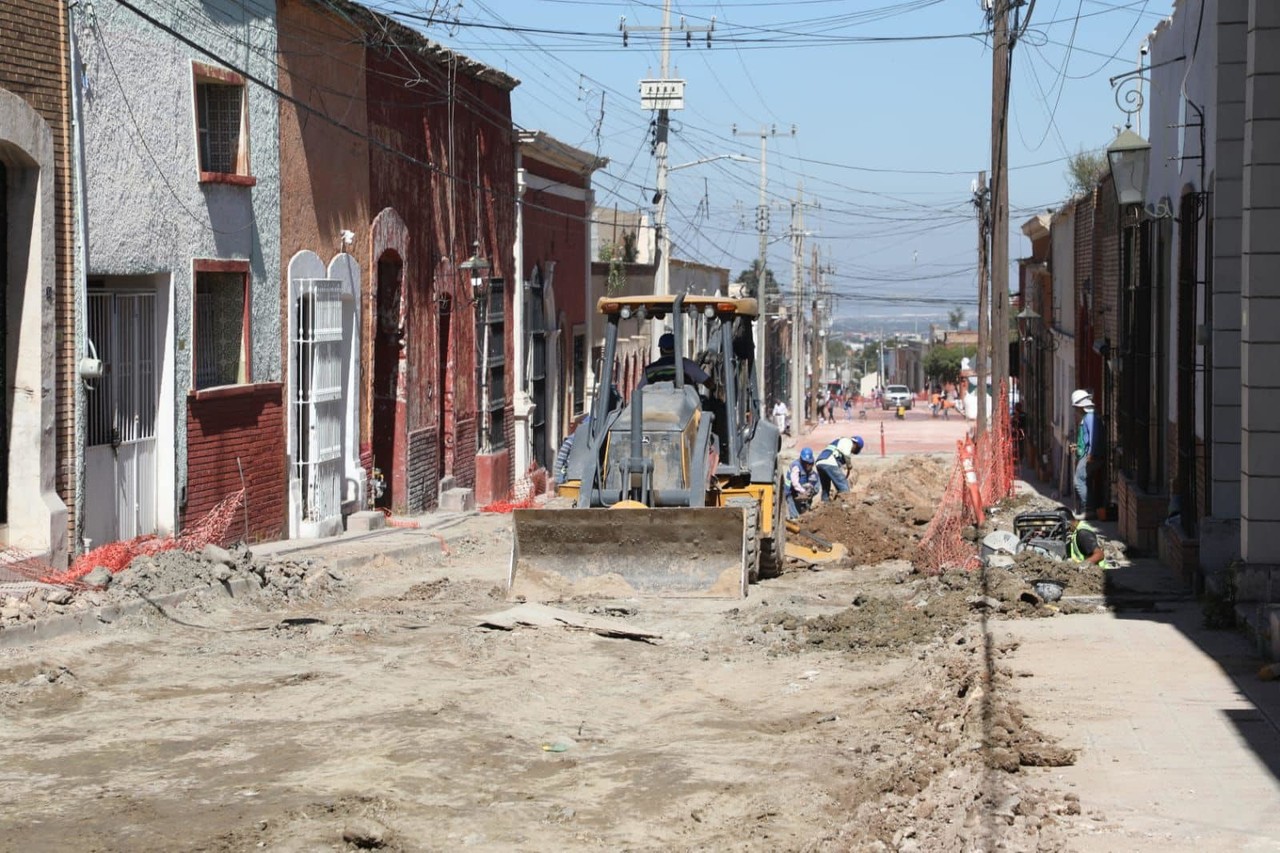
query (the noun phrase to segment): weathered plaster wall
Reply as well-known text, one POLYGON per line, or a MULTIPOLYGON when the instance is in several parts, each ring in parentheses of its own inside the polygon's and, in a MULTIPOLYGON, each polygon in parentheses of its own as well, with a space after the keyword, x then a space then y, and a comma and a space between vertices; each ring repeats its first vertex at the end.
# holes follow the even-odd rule
MULTIPOLYGON (((247 259, 251 267, 252 382, 277 382, 281 380, 278 113, 275 94, 248 83, 250 170, 257 182, 253 187, 198 183, 192 62, 216 63, 112 0, 96 0, 92 22, 77 24, 87 85, 84 101, 89 260, 90 275, 171 274, 176 352, 173 375, 175 408, 162 415, 172 426, 180 497, 186 484, 186 392, 192 385, 192 259, 247 259)), ((233 65, 274 86, 276 79, 275 3, 270 0, 244 4, 231 0, 203 0, 198 4, 174 4, 160 0, 135 0, 135 5, 233 65)))
MULTIPOLYGON (((467 62, 405 48, 401 51, 368 52, 366 81, 371 135, 406 156, 398 156, 376 147, 371 151, 370 196, 372 210, 394 208, 404 220, 411 238, 405 254, 404 296, 407 316, 405 343, 408 353, 408 428, 411 435, 438 426, 442 394, 451 412, 440 431, 445 440, 435 472, 420 475, 432 479, 451 472, 461 486, 473 486, 477 428, 476 323, 469 278, 457 265, 472 255, 474 241, 490 264, 489 276, 505 278, 505 316, 512 317, 515 179, 509 86, 472 77, 467 62), (446 303, 449 311, 449 347, 440 351, 440 312, 446 303), (417 79, 412 100, 405 97, 405 75, 417 79)), ((507 366, 505 396, 508 422, 512 421, 512 342, 509 334, 504 342, 507 366)), ((411 457, 407 464, 416 471, 420 466, 411 457)))
MULTIPOLYGON (((1186 192, 1206 190, 1207 177, 1214 169, 1217 118, 1216 83, 1217 40, 1214 36, 1214 23, 1217 18, 1217 0, 1178 0, 1171 17, 1157 26, 1150 38, 1151 84, 1148 98, 1149 120, 1144 128, 1151 145, 1147 203, 1166 202, 1173 217, 1179 216, 1179 201, 1186 192), (1204 110, 1206 149, 1201 153, 1199 117, 1188 101, 1204 110), (1204 25, 1200 26, 1201 3, 1204 7, 1204 25), (1201 182, 1201 154, 1206 182, 1201 182)), ((1167 339, 1174 346, 1178 338, 1177 287, 1170 287, 1166 293, 1167 339)), ((1178 249, 1183 225, 1173 220, 1168 260, 1171 282, 1177 282, 1180 275, 1178 249)), ((1178 360, 1171 350, 1165 381, 1170 389, 1177 389, 1178 360)), ((1177 419, 1177 394, 1170 392, 1165 417, 1172 422, 1177 419)), ((1197 410, 1195 429, 1198 436, 1204 436, 1204 411, 1197 410)), ((1202 377, 1197 377, 1196 400, 1203 400, 1202 377)), ((1204 364, 1205 356, 1202 346, 1197 346, 1197 363, 1204 364)), ((1209 266, 1203 244, 1199 255, 1204 268, 1209 266)), ((1203 307, 1197 313, 1197 323, 1204 318, 1203 307)))

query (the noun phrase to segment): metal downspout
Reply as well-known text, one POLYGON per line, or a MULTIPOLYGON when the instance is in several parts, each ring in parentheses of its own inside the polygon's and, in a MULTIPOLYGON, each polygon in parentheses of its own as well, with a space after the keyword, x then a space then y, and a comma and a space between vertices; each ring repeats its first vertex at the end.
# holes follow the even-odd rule
MULTIPOLYGON (((67 22, 71 93, 73 165, 72 169, 74 202, 73 273, 72 277, 74 309, 73 351, 76 355, 70 368, 74 373, 78 359, 86 350, 88 243, 87 204, 84 183, 85 168, 82 108, 82 81, 79 52, 74 20, 79 0, 69 0, 67 7, 67 22)), ((76 555, 82 552, 84 524, 85 444, 86 435, 85 412, 87 402, 84 383, 77 380, 74 384, 73 424, 74 440, 74 474, 73 495, 74 517, 71 550, 76 555)))

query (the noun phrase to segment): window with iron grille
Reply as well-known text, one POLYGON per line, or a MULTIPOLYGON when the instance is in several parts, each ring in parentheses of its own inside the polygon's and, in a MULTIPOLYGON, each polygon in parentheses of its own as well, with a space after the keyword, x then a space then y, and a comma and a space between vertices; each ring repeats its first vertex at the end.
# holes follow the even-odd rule
POLYGON ((483 357, 478 367, 479 380, 476 385, 482 396, 479 408, 487 406, 487 411, 482 411, 480 417, 488 420, 488 435, 489 449, 499 449, 505 446, 505 340, 504 279, 492 277, 489 281, 487 300, 482 303, 477 332, 483 357))
POLYGON ((585 412, 586 372, 587 357, 586 338, 584 333, 575 331, 573 340, 572 381, 572 414, 576 417, 585 412))
POLYGON ((195 390, 226 385, 244 384, 249 381, 248 348, 248 325, 246 309, 247 287, 247 274, 243 272, 197 271, 195 289, 194 357, 195 390))
POLYGON ((250 174, 247 133, 247 91, 244 79, 236 73, 213 66, 193 63, 198 160, 201 181, 251 185, 255 182, 250 174))

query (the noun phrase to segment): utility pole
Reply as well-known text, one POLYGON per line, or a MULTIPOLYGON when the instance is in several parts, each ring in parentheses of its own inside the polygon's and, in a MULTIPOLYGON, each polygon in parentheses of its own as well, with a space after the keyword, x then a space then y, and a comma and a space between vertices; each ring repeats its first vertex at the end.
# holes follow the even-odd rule
POLYGON ((810 339, 811 343, 810 366, 811 381, 810 386, 810 397, 816 410, 822 385, 823 367, 823 336, 824 322, 818 253, 818 249, 815 245, 812 254, 811 279, 813 286, 813 295, 811 305, 811 315, 812 319, 810 339))
MULTIPOLYGON (((668 147, 670 123, 669 111, 683 109, 685 80, 670 78, 671 0, 664 0, 662 23, 660 27, 626 26, 625 17, 620 21, 624 47, 628 44, 629 35, 634 32, 659 32, 661 37, 661 77, 657 79, 644 79, 640 81, 642 108, 659 112, 654 127, 653 151, 657 162, 655 227, 657 231, 659 259, 655 283, 655 294, 666 295, 670 293, 669 271, 670 239, 667 223, 667 197, 669 164, 668 147)), ((715 21, 714 16, 708 26, 691 27, 681 18, 680 29, 685 36, 686 46, 691 45, 693 32, 706 33, 707 48, 710 46, 715 21)), ((661 330, 659 327, 651 337, 651 352, 656 358, 661 330)))
POLYGON ((987 408, 986 397, 982 390, 986 385, 989 338, 988 308, 989 302, 989 261, 988 250, 990 234, 989 190, 986 171, 981 171, 978 177, 973 194, 973 203, 977 212, 978 228, 978 338, 975 368, 979 392, 977 398, 976 432, 979 437, 985 432, 987 408))
MULTIPOLYGON (((1009 258, 1008 159, 1007 152, 1010 75, 1013 48, 1029 23, 1036 0, 993 0, 992 18, 993 30, 992 124, 991 247, 990 251, 992 380, 993 402, 999 392, 999 386, 1009 379, 1009 337, 1008 314, 1009 292, 1009 258), (1024 4, 1027 8, 1026 18, 1020 18, 1024 4)), ((986 388, 980 384, 979 391, 981 402, 986 388)))
MULTIPOLYGON (((802 426, 805 420, 804 403, 804 344, 805 338, 804 327, 804 304, 803 283, 798 266, 798 252, 799 239, 795 235, 800 232, 795 223, 795 217, 800 205, 794 205, 793 210, 793 263, 795 267, 793 271, 793 289, 794 305, 792 323, 791 382, 791 406, 795 423, 802 426)), ((799 426, 794 432, 793 437, 799 439, 801 432, 799 426)))
MULTIPOLYGON (((757 279, 757 293, 759 321, 756 337, 756 361, 757 383, 765 404, 770 399, 768 381, 770 374, 767 367, 768 352, 769 298, 767 290, 767 255, 769 224, 769 211, 767 195, 767 142, 769 137, 777 135, 776 124, 767 128, 763 126, 759 129, 760 147, 760 168, 759 201, 757 211, 757 228, 759 237, 757 279)), ((731 128, 734 135, 746 135, 746 131, 740 134, 735 123, 731 128)), ((796 135, 796 127, 792 125, 791 136, 796 135)))
MULTIPOLYGON (((793 348, 791 361, 792 385, 791 392, 792 404, 796 412, 797 422, 803 424, 805 419, 803 391, 804 379, 804 336, 801 328, 804 324, 803 244, 804 236, 802 188, 798 188, 796 201, 792 205, 791 229, 792 247, 792 287, 795 305, 795 316, 793 320, 793 348)), ((810 326, 810 336, 815 332, 810 326)), ((799 438, 799 430, 794 435, 799 438)))

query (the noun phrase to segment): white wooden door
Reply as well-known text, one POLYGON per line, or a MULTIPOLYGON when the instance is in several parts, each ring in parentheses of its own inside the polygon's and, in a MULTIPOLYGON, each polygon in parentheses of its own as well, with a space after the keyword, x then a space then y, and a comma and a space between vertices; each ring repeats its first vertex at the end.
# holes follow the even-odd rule
POLYGON ((296 407, 298 478, 301 482, 303 519, 311 522, 340 517, 344 476, 343 449, 344 373, 342 281, 334 279, 304 279, 299 281, 295 327, 297 336, 294 342, 298 379, 296 407))
POLYGON ((155 432, 158 403, 156 293, 97 291, 88 295, 88 335, 104 365, 103 378, 90 382, 87 394, 84 536, 94 546, 156 532, 157 484, 155 432))

